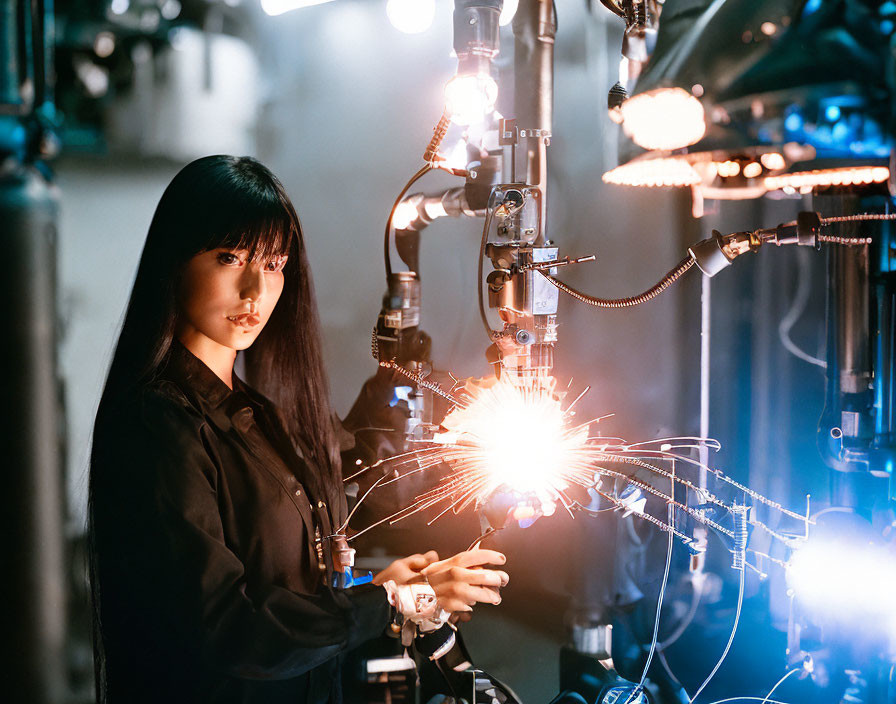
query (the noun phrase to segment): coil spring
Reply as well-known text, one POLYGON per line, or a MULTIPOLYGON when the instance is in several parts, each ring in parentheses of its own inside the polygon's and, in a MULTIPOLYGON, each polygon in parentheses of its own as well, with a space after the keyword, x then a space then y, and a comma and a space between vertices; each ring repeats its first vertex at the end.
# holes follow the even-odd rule
POLYGON ((733 557, 732 562, 732 568, 739 570, 743 570, 745 565, 745 556, 748 537, 748 520, 749 506, 735 504, 731 509, 734 521, 733 557))
POLYGON ((826 235, 818 235, 818 241, 822 243, 850 246, 854 246, 867 245, 872 243, 872 238, 850 237, 846 237, 826 235))
POLYGON ((442 115, 434 130, 433 136, 424 153, 423 158, 424 162, 429 163, 433 162, 450 125, 451 119, 447 113, 442 115))

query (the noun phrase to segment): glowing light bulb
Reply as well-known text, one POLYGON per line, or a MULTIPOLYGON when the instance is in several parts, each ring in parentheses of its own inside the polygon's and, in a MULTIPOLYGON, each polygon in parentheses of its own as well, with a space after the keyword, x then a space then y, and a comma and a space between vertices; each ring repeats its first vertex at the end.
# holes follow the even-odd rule
POLYGON ((772 171, 776 171, 786 168, 786 163, 784 157, 780 154, 776 152, 769 152, 762 155, 760 158, 761 163, 768 169, 772 171))
POLYGON ((435 0, 388 0, 386 7, 386 13, 392 25, 402 33, 413 34, 424 32, 432 25, 435 12, 435 0))
POLYGON ((445 88, 446 109, 453 122, 459 125, 468 125, 483 121, 494 109, 498 88, 496 83, 491 76, 480 74, 478 75, 459 75, 450 80, 445 88))
POLYGON ((402 230, 407 229, 410 224, 418 217, 417 200, 410 199, 401 201, 396 208, 392 218, 392 224, 395 230, 402 230))
POLYGON ((737 176, 740 172, 740 166, 738 162, 730 160, 717 164, 717 172, 719 176, 724 178, 737 176))
POLYGON ((754 178, 758 176, 762 173, 762 166, 757 162, 750 162, 743 167, 743 173, 746 178, 754 178))
POLYGON ((640 160, 621 165, 604 174, 602 178, 605 183, 641 187, 679 187, 695 185, 701 182, 700 174, 684 159, 672 157, 640 160))
POLYGON ((621 107, 624 131, 637 145, 650 150, 670 150, 685 147, 698 142, 705 134, 706 126, 703 106, 699 100, 682 88, 664 88, 637 95, 625 101, 621 107))
POLYGON ((819 170, 807 171, 768 177, 764 179, 765 187, 770 190, 782 189, 788 187, 801 189, 806 188, 809 193, 814 187, 837 186, 845 186, 861 184, 880 183, 889 179, 889 168, 883 167, 860 166, 862 167, 819 170))
POLYGON ((517 10, 519 0, 504 0, 503 7, 499 19, 499 26, 507 26, 512 20, 517 10))

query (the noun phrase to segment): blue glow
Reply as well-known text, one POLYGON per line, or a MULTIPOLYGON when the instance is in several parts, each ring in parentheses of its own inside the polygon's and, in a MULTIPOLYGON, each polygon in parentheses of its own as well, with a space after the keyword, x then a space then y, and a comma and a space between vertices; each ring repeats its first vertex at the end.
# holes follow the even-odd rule
POLYGON ((860 96, 848 95, 824 97, 814 110, 809 106, 791 105, 785 113, 784 124, 784 139, 814 146, 819 158, 885 158, 889 156, 893 145, 890 137, 872 115, 868 113, 860 96))
POLYGON ((877 623, 888 629, 896 628, 896 615, 892 607, 894 590, 896 586, 896 565, 885 548, 867 542, 814 536, 793 553, 787 572, 787 581, 799 600, 814 610, 837 616, 861 628, 877 623))
POLYGON ((393 397, 389 402, 390 407, 395 407, 399 402, 403 401, 408 404, 410 400, 410 395, 413 390, 413 388, 409 386, 395 386, 393 397))
POLYGON ((811 14, 815 12, 820 8, 822 4, 822 0, 808 0, 804 6, 803 15, 807 15, 811 14))
POLYGON ((834 143, 840 143, 845 143, 850 135, 850 128, 846 120, 841 120, 832 126, 831 131, 831 137, 834 143))
POLYGON ((880 29, 883 34, 888 35, 892 33, 894 29, 894 25, 893 21, 889 20, 883 20, 880 24, 880 29))
POLYGON ((794 112, 787 116, 785 120, 785 127, 788 131, 795 132, 801 128, 803 124, 802 118, 799 114, 794 112))

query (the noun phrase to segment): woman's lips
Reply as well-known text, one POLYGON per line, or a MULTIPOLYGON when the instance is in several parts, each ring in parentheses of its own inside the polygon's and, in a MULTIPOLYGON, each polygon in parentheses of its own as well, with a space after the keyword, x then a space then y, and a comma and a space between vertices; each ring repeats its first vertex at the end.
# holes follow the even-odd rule
POLYGON ((236 325, 244 329, 250 329, 256 326, 260 323, 260 318, 257 313, 244 313, 233 316, 227 316, 227 319, 236 325))

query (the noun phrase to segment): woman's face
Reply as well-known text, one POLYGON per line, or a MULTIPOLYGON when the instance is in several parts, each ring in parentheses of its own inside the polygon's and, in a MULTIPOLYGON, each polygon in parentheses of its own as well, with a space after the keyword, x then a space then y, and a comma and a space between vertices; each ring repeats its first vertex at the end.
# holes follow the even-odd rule
POLYGON ((249 260, 248 250, 213 249, 193 256, 186 265, 179 290, 180 317, 177 335, 189 348, 223 352, 215 346, 232 350, 242 350, 251 346, 269 320, 283 290, 286 256, 279 256, 266 260, 249 260))

